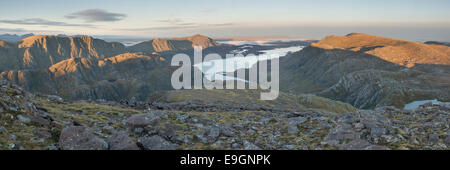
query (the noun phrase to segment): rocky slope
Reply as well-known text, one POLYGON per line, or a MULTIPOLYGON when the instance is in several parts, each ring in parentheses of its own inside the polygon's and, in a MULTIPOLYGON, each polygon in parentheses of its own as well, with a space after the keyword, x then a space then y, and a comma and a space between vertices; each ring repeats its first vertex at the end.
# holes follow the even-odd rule
POLYGON ((43 36, 34 36, 28 37, 17 43, 10 44, 6 47, 2 46, 4 48, 0 54, 0 58, 3 60, 8 60, 12 62, 4 67, 0 68, 0 70, 5 71, 17 69, 45 69, 61 61, 71 58, 101 59, 114 56, 125 52, 125 47, 119 43, 109 43, 99 39, 95 39, 91 37, 62 37, 41 35, 43 36))
POLYGON ((394 106, 398 108, 402 108, 407 104, 414 101, 434 99, 438 99, 440 101, 450 101, 450 92, 448 88, 450 85, 450 74, 446 73, 442 73, 428 74, 423 72, 412 70, 407 70, 399 72, 393 72, 377 70, 364 70, 362 71, 358 71, 345 75, 338 83, 327 89, 317 94, 318 95, 349 103, 359 108, 374 108, 384 106, 394 106))
POLYGON ((450 48, 442 45, 431 45, 362 34, 350 34, 344 37, 338 36, 330 36, 323 39, 299 52, 283 57, 281 61, 280 86, 283 91, 293 93, 317 93, 329 98, 349 103, 360 108, 373 108, 377 106, 396 106, 401 108, 403 104, 417 100, 439 98, 447 102, 450 93, 448 89, 450 68, 450 48))
POLYGON ((199 45, 205 48, 219 46, 216 42, 210 38, 200 35, 168 40, 156 39, 152 41, 155 46, 147 47, 144 42, 141 50, 134 47, 127 48, 119 43, 112 43, 86 36, 69 37, 65 36, 32 36, 16 43, 8 43, 0 40, 0 60, 5 61, 0 63, 0 79, 5 79, 18 84, 33 92, 38 92, 46 94, 56 94, 67 99, 97 99, 116 100, 136 98, 143 101, 152 93, 162 90, 171 90, 170 77, 172 72, 175 68, 170 67, 171 52, 190 51, 194 45, 199 45))
POLYGON ((166 60, 158 55, 145 55, 142 53, 125 53, 116 56, 102 59, 76 58, 72 58, 61 61, 44 70, 9 71, 0 74, 1 77, 23 85, 26 89, 47 94, 57 94, 67 99, 95 99, 116 100, 127 99, 134 97, 143 100, 154 91, 171 89, 170 82, 170 68, 166 67, 168 65, 166 60))
MULTIPOLYGON (((228 110, 219 105, 227 101, 219 102, 215 110, 204 110, 200 93, 195 103, 189 102, 179 103, 181 107, 168 107, 172 103, 180 101, 180 97, 173 101, 166 101, 166 107, 138 109, 135 102, 129 101, 120 103, 100 101, 94 103, 85 101, 73 102, 67 102, 57 96, 35 95, 28 93, 21 88, 5 81, 0 81, 1 108, 0 113, 0 149, 14 149, 86 150, 134 150, 215 149, 251 150, 266 149, 312 150, 331 149, 348 149, 365 150, 398 149, 402 150, 415 149, 450 149, 449 118, 450 108, 446 106, 427 104, 417 110, 409 111, 388 107, 384 107, 373 110, 343 110, 332 112, 328 112, 305 105, 318 106, 328 103, 342 105, 338 102, 331 101, 309 96, 300 97, 297 111, 289 110, 274 112, 275 108, 261 102, 262 109, 251 109, 247 108, 228 110)), ((229 94, 243 100, 248 92, 229 94)), ((178 91, 168 96, 182 96, 183 91, 178 91)), ((186 96, 192 96, 197 93, 188 92, 186 96)))

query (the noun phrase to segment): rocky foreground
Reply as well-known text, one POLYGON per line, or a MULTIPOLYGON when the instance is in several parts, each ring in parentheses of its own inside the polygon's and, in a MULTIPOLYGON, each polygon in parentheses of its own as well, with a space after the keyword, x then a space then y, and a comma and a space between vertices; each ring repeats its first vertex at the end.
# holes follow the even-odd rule
POLYGON ((183 102, 177 105, 149 104, 149 108, 145 109, 139 108, 135 102, 116 103, 100 101, 96 102, 66 102, 58 96, 36 95, 28 93, 16 85, 1 80, 0 95, 0 149, 22 150, 26 149, 45 150, 138 150, 211 149, 256 150, 260 149, 279 150, 321 150, 325 149, 358 150, 377 150, 392 149, 399 150, 420 149, 445 150, 450 148, 449 124, 450 106, 426 104, 414 111, 402 110, 391 107, 384 107, 373 110, 359 110, 341 113, 336 113, 315 109, 299 109, 298 111, 280 110, 273 112, 265 106, 260 108, 248 108, 220 109, 225 107, 208 108, 200 103, 191 101, 183 102))

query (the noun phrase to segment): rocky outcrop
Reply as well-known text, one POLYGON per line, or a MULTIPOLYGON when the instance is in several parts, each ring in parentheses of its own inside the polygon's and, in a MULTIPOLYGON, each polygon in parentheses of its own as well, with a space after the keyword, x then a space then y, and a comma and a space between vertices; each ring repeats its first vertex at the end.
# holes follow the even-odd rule
POLYGON ((136 144, 129 136, 127 132, 123 131, 124 132, 120 132, 111 137, 108 141, 110 151, 111 150, 138 150, 140 149, 136 144))
POLYGON ((403 108, 405 104, 415 101, 433 99, 438 99, 442 101, 450 101, 450 93, 447 88, 450 84, 450 74, 446 73, 442 73, 428 74, 423 72, 411 70, 407 70, 399 72, 392 72, 376 70, 365 70, 351 73, 343 77, 338 83, 327 89, 317 94, 318 95, 351 104, 356 107, 366 109, 370 109, 383 106, 395 106, 399 108, 403 108))
POLYGON ((103 150, 108 149, 108 145, 104 140, 99 138, 96 136, 85 127, 79 126, 72 126, 66 128, 62 130, 61 135, 59 139, 59 142, 61 149, 66 150, 103 150))

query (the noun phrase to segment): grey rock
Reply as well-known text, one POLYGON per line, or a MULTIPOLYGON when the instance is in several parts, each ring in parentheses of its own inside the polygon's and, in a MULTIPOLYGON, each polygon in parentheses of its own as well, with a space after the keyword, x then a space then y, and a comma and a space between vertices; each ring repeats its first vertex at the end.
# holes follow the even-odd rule
POLYGON ((31 122, 31 119, 27 117, 20 115, 18 115, 17 118, 22 122, 26 123, 31 122))
POLYGON ((371 145, 367 147, 366 146, 365 150, 391 150, 388 148, 383 146, 377 145, 371 145))
POLYGON ((108 143, 110 147, 109 149, 112 150, 139 150, 139 148, 136 144, 136 143, 132 141, 129 137, 128 133, 124 132, 119 132, 111 137, 108 141, 108 143))
POLYGON ((428 137, 428 143, 432 145, 433 145, 438 142, 439 138, 439 135, 437 134, 430 134, 428 137))
POLYGON ((41 137, 46 138, 51 138, 52 136, 53 135, 49 132, 44 130, 39 130, 41 131, 37 131, 35 134, 41 137))
MULTIPOLYGON (((364 140, 353 140, 353 141, 342 145, 339 147, 341 151, 342 150, 381 150, 381 148, 379 147, 375 147, 373 146, 368 142, 364 140)), ((383 148, 382 150, 384 150, 383 148)))
POLYGON ((109 126, 104 126, 102 129, 103 132, 110 134, 114 134, 116 132, 114 128, 115 127, 109 126))
POLYGON ((289 150, 292 150, 296 148, 296 145, 286 145, 283 147, 289 150))
POLYGON ((204 143, 208 143, 208 139, 206 137, 205 138, 203 134, 196 134, 193 136, 193 140, 195 141, 204 143))
POLYGON ((33 122, 42 126, 48 126, 52 123, 51 122, 49 119, 46 119, 40 116, 35 116, 31 118, 31 122, 33 122))
POLYGON ((156 125, 160 119, 160 117, 154 113, 149 113, 147 114, 138 114, 134 115, 129 118, 128 119, 126 123, 128 127, 132 129, 139 128, 144 128, 144 127, 149 125, 152 126, 156 125))
POLYGON ((216 126, 212 126, 208 128, 207 127, 206 132, 207 138, 209 143, 212 143, 216 141, 220 134, 220 128, 216 126))
POLYGON ((385 128, 381 128, 375 127, 370 129, 371 136, 374 136, 379 137, 386 134, 386 130, 385 128))
POLYGON ((58 150, 59 149, 57 145, 58 144, 52 144, 48 146, 44 149, 49 150, 58 150))
POLYGON ((340 124, 335 128, 331 130, 330 130, 329 134, 325 137, 324 141, 333 146, 337 145, 341 140, 354 140, 359 139, 359 138, 361 134, 358 132, 354 131, 351 125, 347 124, 340 124))
POLYGON ((448 137, 445 139, 444 138, 444 142, 449 148, 450 146, 450 136, 446 136, 448 137))
POLYGON ((299 130, 296 123, 289 122, 288 125, 288 134, 295 134, 299 133, 299 130))
POLYGON ((139 139, 139 142, 145 149, 150 150, 175 150, 176 145, 173 144, 163 138, 159 136, 153 136, 151 137, 146 137, 139 139))
POLYGON ((221 130, 221 134, 223 134, 225 136, 229 137, 233 137, 235 133, 234 134, 233 128, 231 123, 228 123, 224 125, 220 128, 221 130))
POLYGON ((296 123, 294 124, 299 124, 303 123, 307 121, 307 118, 303 117, 292 117, 294 118, 290 118, 289 117, 288 122, 296 123))
POLYGON ((243 141, 244 146, 244 150, 261 150, 261 148, 260 148, 254 144, 246 140, 243 141))
POLYGON ((47 98, 48 101, 56 102, 61 103, 65 102, 64 101, 61 97, 54 95, 48 95, 47 98))
POLYGON ((176 119, 181 122, 184 123, 186 122, 186 120, 189 116, 186 114, 182 114, 184 115, 178 115, 176 119))
POLYGON ((8 134, 9 139, 13 140, 17 140, 17 136, 13 134, 8 134))
POLYGON ((297 134, 299 131, 298 127, 297 129, 298 124, 299 124, 303 123, 307 121, 307 118, 301 117, 292 117, 294 118, 290 118, 286 121, 288 121, 288 134, 297 134))
POLYGON ((108 144, 102 139, 97 137, 91 132, 90 132, 88 128, 81 126, 73 126, 63 129, 61 132, 59 144, 61 149, 64 150, 104 150, 108 148, 108 144))

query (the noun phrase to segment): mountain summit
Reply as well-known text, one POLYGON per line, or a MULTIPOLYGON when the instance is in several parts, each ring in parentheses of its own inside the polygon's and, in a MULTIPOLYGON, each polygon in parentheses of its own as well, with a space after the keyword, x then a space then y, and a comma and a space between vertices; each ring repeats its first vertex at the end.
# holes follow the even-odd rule
POLYGON ((128 48, 131 50, 137 52, 160 52, 178 50, 187 50, 191 49, 195 46, 200 46, 204 48, 219 46, 219 44, 209 37, 197 34, 197 35, 186 37, 167 39, 162 39, 158 38, 148 41, 143 42, 130 47, 128 48))
POLYGON ((334 49, 339 49, 357 52, 361 52, 375 56, 387 61, 408 67, 413 67, 417 64, 431 64, 450 65, 450 48, 443 45, 427 44, 421 43, 382 37, 359 33, 352 33, 345 36, 329 36, 310 46, 329 50, 334 49))

